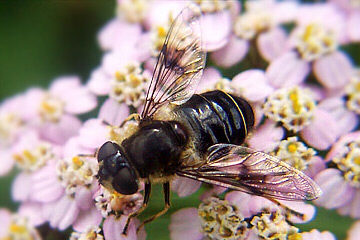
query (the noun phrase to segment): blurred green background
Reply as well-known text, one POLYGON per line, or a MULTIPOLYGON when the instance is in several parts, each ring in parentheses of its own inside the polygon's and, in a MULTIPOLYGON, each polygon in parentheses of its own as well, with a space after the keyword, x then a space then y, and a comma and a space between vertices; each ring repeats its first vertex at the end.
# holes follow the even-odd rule
MULTIPOLYGON (((102 26, 115 15, 115 0, 5 0, 0 0, 0 100, 25 90, 31 86, 39 86, 46 87, 53 78, 62 75, 77 74, 86 82, 92 69, 99 65, 102 55, 96 40, 97 33, 102 26)), ((315 228, 331 231, 337 235, 339 239, 345 239, 347 230, 353 221, 349 218, 339 216, 333 211, 319 209, 317 218, 310 224, 299 226, 303 231, 315 228)), ((148 239, 169 239, 167 226, 170 221, 170 214, 169 214, 146 226, 148 234, 148 239)), ((13 177, 15 173, 0 179, 0 207, 7 207, 16 211, 16 204, 12 202, 10 190, 13 177)), ((200 192, 190 197, 180 199, 172 195, 173 199, 171 213, 182 207, 191 206, 197 206, 200 192)), ((154 189, 149 209, 145 213, 143 218, 161 209, 163 205, 163 198, 159 186, 154 189)), ((345 48, 354 58, 359 58, 359 47, 350 46, 345 48)))

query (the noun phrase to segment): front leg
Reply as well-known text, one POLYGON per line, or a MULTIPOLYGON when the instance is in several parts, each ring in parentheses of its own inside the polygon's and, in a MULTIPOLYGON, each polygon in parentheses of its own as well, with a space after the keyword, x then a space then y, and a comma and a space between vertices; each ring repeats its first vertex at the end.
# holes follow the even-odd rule
POLYGON ((122 234, 126 235, 129 225, 131 219, 137 216, 146 209, 149 199, 151 191, 151 183, 145 183, 145 190, 143 204, 137 211, 130 214, 127 219, 125 226, 124 226, 122 234))
POLYGON ((133 119, 138 122, 140 121, 140 117, 138 113, 134 113, 130 114, 121 124, 120 127, 122 127, 126 124, 125 123, 133 119))
POLYGON ((137 232, 146 224, 156 219, 166 213, 170 207, 170 184, 171 183, 167 182, 163 184, 163 188, 165 204, 164 209, 156 214, 145 220, 144 220, 142 224, 138 227, 137 232))

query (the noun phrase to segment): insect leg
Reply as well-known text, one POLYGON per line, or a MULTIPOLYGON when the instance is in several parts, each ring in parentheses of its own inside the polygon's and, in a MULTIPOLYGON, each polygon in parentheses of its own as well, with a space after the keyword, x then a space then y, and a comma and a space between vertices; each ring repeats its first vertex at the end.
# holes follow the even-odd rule
POLYGON ((303 213, 298 212, 295 210, 291 209, 288 207, 282 204, 276 200, 271 198, 266 198, 271 201, 281 208, 284 209, 287 214, 291 214, 302 220, 305 220, 305 217, 303 213))
POLYGON ((132 218, 137 216, 143 211, 144 211, 147 206, 149 199, 151 191, 151 183, 145 183, 145 190, 143 204, 137 211, 130 214, 127 219, 125 226, 124 226, 122 234, 126 235, 127 231, 130 221, 132 218))
POLYGON ((138 228, 137 231, 138 231, 146 224, 156 219, 166 213, 170 207, 170 184, 171 183, 167 182, 163 184, 163 188, 165 204, 164 209, 156 214, 145 220, 143 222, 138 228))
POLYGON ((126 124, 125 123, 133 119, 138 122, 139 122, 140 118, 139 114, 137 113, 133 113, 131 114, 121 123, 120 127, 122 127, 126 124))

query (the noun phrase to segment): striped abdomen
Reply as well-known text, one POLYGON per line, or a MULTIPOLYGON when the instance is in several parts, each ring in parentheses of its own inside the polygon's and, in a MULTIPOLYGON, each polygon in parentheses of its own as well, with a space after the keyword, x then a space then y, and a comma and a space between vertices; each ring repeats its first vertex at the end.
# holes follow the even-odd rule
POLYGON ((217 143, 230 143, 239 145, 239 144, 243 143, 248 133, 252 128, 254 124, 254 115, 251 106, 243 99, 227 93, 218 90, 214 91, 193 95, 186 103, 175 108, 175 114, 179 117, 179 121, 189 128, 191 132, 195 132, 194 137, 196 138, 195 147, 200 153, 206 153, 207 148, 217 143))

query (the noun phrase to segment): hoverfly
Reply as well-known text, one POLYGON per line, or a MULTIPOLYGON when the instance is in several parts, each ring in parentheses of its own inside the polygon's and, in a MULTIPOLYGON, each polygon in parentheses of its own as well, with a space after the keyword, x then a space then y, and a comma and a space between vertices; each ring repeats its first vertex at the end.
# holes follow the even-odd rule
POLYGON ((194 94, 197 84, 201 77, 205 62, 205 54, 202 49, 200 24, 201 12, 186 7, 175 19, 170 28, 158 57, 151 82, 147 92, 145 104, 142 112, 139 117, 137 130, 120 143, 110 141, 103 144, 97 152, 97 158, 100 166, 98 174, 99 183, 121 194, 128 195, 136 193, 139 189, 138 185, 140 180, 145 182, 143 206, 136 212, 130 215, 123 231, 125 235, 130 219, 143 211, 148 203, 152 183, 162 183, 165 202, 165 208, 142 224, 151 221, 165 213, 170 206, 170 181, 176 176, 185 177, 204 182, 273 199, 292 200, 314 200, 322 193, 314 181, 298 170, 270 155, 241 146, 249 132, 254 127, 254 114, 250 105, 246 100, 219 90, 207 92, 200 94, 194 94))

